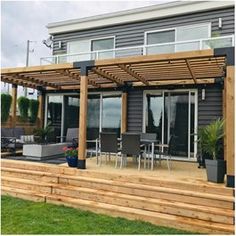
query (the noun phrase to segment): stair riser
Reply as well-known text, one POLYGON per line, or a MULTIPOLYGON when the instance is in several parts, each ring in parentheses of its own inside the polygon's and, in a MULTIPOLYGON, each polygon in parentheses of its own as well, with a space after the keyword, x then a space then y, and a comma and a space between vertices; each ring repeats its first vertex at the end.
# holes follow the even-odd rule
POLYGON ((2 174, 3 177, 11 177, 15 178, 24 179, 40 181, 48 183, 58 183, 58 177, 48 176, 47 176, 46 172, 45 175, 37 174, 20 173, 16 171, 17 172, 2 170, 1 174, 2 174))
POLYGON ((167 214, 183 216, 187 217, 215 222, 230 224, 233 224, 233 217, 218 214, 214 214, 210 213, 187 209, 179 208, 176 206, 170 206, 163 204, 154 204, 147 201, 142 200, 133 200, 125 198, 121 198, 115 195, 113 196, 106 196, 105 194, 93 193, 84 192, 79 189, 75 190, 61 189, 56 187, 52 189, 53 194, 65 196, 74 198, 78 199, 82 199, 89 200, 111 204, 138 209, 142 209, 147 210, 154 211, 167 214))
POLYGON ((63 174, 75 176, 77 175, 87 177, 91 177, 110 180, 120 181, 132 183, 138 183, 146 185, 157 186, 177 189, 188 190, 192 191, 194 187, 195 192, 212 193, 227 196, 233 196, 233 190, 229 188, 224 188, 223 192, 221 187, 213 186, 212 187, 208 186, 200 186, 196 184, 189 184, 182 182, 177 182, 179 183, 169 181, 161 180, 160 179, 156 180, 151 178, 145 178, 137 176, 137 178, 132 177, 134 176, 121 175, 109 173, 105 173, 77 170, 79 169, 69 168, 58 167, 52 166, 36 165, 28 163, 22 163, 8 162, 2 161, 2 167, 13 168, 38 171, 47 172, 45 173, 63 174))
POLYGON ((3 195, 15 197, 27 200, 38 202, 45 202, 45 197, 43 196, 37 196, 28 194, 18 193, 14 191, 7 191, 3 189, 5 188, 2 188, 1 193, 3 195))
POLYGON ((114 210, 102 208, 97 205, 96 206, 81 204, 77 204, 62 200, 60 197, 53 197, 49 196, 51 197, 47 197, 47 202, 59 205, 63 205, 71 207, 78 208, 84 210, 92 211, 96 213, 103 214, 107 214, 114 217, 122 217, 127 218, 133 220, 140 220, 148 222, 162 226, 171 227, 169 226, 179 229, 183 230, 187 230, 197 232, 216 234, 233 234, 231 230, 227 231, 205 227, 201 227, 189 224, 186 222, 179 222, 171 220, 166 221, 168 220, 159 217, 155 217, 146 215, 140 215, 132 213, 132 211, 128 212, 123 212, 118 210, 114 210))
POLYGON ((94 189, 107 191, 111 192, 115 192, 133 195, 145 197, 148 197, 156 199, 163 199, 173 201, 188 203, 205 206, 219 207, 227 209, 233 209, 233 203, 231 202, 224 201, 204 198, 189 196, 178 194, 169 193, 153 191, 144 190, 119 186, 112 185, 108 184, 104 184, 87 181, 69 179, 67 178, 59 177, 59 183, 67 185, 66 184, 74 186, 83 187, 94 189))
POLYGON ((1 184, 2 182, 2 186, 10 187, 12 188, 19 189, 17 188, 31 191, 33 191, 41 193, 51 194, 52 190, 52 187, 50 186, 41 186, 33 184, 23 183, 16 182, 3 179, 2 178, 1 184))

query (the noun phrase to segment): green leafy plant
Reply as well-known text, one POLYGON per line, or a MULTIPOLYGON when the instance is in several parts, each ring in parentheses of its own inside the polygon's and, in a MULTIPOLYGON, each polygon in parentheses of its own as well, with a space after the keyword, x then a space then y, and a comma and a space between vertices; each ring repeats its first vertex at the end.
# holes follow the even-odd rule
POLYGON ((34 99, 30 99, 29 102, 29 112, 30 122, 34 123, 35 122, 37 118, 39 105, 39 101, 34 99))
POLYGON ((37 140, 41 143, 47 143, 48 136, 52 133, 54 129, 53 128, 51 125, 51 122, 50 122, 43 128, 39 128, 34 130, 34 135, 39 139, 37 140))
POLYGON ((64 147, 63 149, 65 157, 78 157, 78 148, 72 148, 64 147))
POLYGON ((12 96, 8 94, 1 94, 1 122, 6 122, 8 119, 10 113, 10 109, 12 101, 12 96))
POLYGON ((24 121, 26 121, 28 117, 29 101, 29 99, 25 97, 21 96, 23 97, 19 97, 17 101, 18 102, 18 106, 20 114, 20 118, 24 121))
POLYGON ((220 142, 224 135, 224 120, 222 119, 217 119, 217 120, 206 126, 199 129, 198 135, 202 150, 212 156, 212 157, 215 161, 217 158, 217 156, 222 147, 222 145, 220 142))

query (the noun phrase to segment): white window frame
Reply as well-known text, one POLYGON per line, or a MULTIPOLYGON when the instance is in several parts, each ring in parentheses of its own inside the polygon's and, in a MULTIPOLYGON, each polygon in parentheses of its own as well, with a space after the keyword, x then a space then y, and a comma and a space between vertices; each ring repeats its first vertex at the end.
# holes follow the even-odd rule
MULTIPOLYGON (((174 30, 175 32, 175 41, 173 42, 177 42, 177 34, 178 28, 184 28, 184 29, 188 28, 192 28, 204 26, 208 26, 208 38, 212 37, 211 36, 211 29, 212 23, 210 22, 205 22, 207 23, 202 23, 190 25, 185 25, 176 27, 160 29, 156 30, 146 31, 144 33, 144 45, 146 49, 146 45, 147 46, 152 44, 147 44, 147 37, 149 33, 163 32, 168 31, 174 30)), ((192 41, 190 40, 185 40, 187 41, 183 41, 185 42, 192 41)), ((176 43, 175 45, 175 52, 176 50, 176 43)))
POLYGON ((69 43, 79 41, 86 40, 88 41, 90 45, 89 49, 91 50, 87 52, 89 53, 94 52, 104 51, 102 50, 92 51, 92 41, 106 39, 113 39, 113 49, 117 48, 115 47, 116 45, 116 36, 114 35, 111 36, 102 37, 88 38, 82 38, 70 41, 67 42, 67 55, 72 54, 78 54, 76 53, 68 53, 68 49, 69 49, 68 45, 69 43))

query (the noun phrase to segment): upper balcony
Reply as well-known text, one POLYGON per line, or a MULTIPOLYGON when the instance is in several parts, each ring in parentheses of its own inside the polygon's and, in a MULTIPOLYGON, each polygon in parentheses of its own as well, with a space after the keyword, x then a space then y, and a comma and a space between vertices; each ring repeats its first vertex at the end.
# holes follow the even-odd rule
POLYGON ((172 42, 157 44, 153 44, 122 48, 118 48, 105 50, 94 51, 83 53, 67 54, 63 54, 47 57, 40 58, 40 65, 55 64, 78 61, 95 60, 118 58, 137 56, 157 54, 176 53, 174 52, 188 51, 199 50, 220 48, 229 47, 234 47, 234 35, 230 35, 228 36, 224 36, 209 38, 200 39, 184 41, 172 42))

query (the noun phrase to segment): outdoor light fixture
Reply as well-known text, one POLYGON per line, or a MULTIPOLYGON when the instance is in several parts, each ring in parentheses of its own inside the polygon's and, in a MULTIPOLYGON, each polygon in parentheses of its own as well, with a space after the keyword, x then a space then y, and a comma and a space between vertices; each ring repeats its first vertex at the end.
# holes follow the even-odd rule
POLYGON ((218 25, 219 29, 222 29, 222 18, 219 18, 218 21, 218 25))
POLYGON ((61 49, 62 47, 62 41, 59 41, 58 44, 58 48, 61 49))
POLYGON ((202 89, 202 100, 205 100, 205 89, 202 89))

